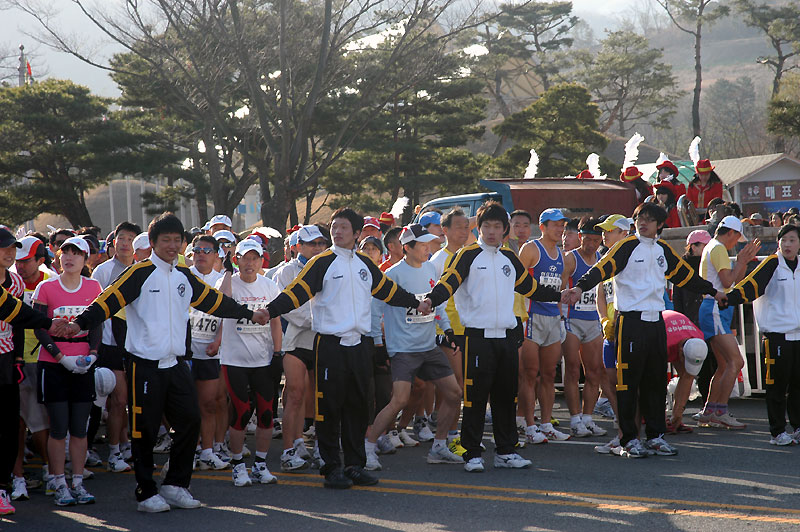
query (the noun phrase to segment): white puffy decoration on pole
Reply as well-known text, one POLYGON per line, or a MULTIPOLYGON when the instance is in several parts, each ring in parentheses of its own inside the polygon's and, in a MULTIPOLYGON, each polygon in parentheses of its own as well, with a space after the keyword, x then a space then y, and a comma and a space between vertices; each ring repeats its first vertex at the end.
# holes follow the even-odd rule
POLYGON ((691 142, 688 151, 691 160, 695 167, 700 159, 699 145, 702 139, 697 135, 691 142))
POLYGON ((524 174, 524 179, 531 179, 535 178, 538 170, 539 159, 538 155, 534 149, 530 149, 530 157, 528 165, 524 174))
POLYGON ((400 220, 405 209, 409 205, 410 201, 408 197, 404 196, 400 197, 395 201, 390 210, 390 214, 393 216, 396 221, 400 220))
POLYGON ((598 154, 594 153, 590 153, 587 157, 586 162, 587 168, 592 175, 594 179, 607 179, 607 174, 601 174, 600 163, 600 158, 598 154))
POLYGON ((635 165, 639 155, 638 146, 645 140, 643 136, 637 132, 626 142, 624 150, 625 154, 624 162, 621 170, 624 172, 626 168, 635 165))

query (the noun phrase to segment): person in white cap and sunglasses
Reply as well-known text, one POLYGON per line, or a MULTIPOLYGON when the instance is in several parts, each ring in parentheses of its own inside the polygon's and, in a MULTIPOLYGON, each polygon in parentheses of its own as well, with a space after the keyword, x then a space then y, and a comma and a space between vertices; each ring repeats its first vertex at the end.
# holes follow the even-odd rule
POLYGON ((739 282, 729 294, 728 303, 733 305, 752 301, 757 324, 763 335, 763 350, 765 356, 766 374, 765 378, 767 411, 771 435, 770 444, 782 446, 800 442, 800 277, 797 273, 798 255, 800 248, 800 230, 798 226, 789 224, 782 227, 778 234, 778 251, 764 259, 750 274, 739 282), (786 431, 786 413, 794 433, 786 431))
MULTIPOLYGON (((244 318, 226 318, 222 325, 222 340, 220 346, 222 372, 227 384, 230 401, 230 446, 233 484, 238 487, 250 485, 254 482, 264 484, 272 484, 278 481, 267 468, 266 459, 272 438, 274 398, 273 382, 270 364, 274 356, 282 350, 282 332, 280 319, 276 317, 270 320, 269 328, 244 318), (257 422, 255 459, 249 476, 243 458, 243 449, 246 427, 255 409, 257 422)), ((216 288, 253 311, 264 309, 280 292, 278 286, 271 280, 259 274, 261 269, 263 253, 261 243, 246 238, 237 245, 235 255, 239 268, 236 274, 226 271, 223 278, 217 281, 216 288)))
MULTIPOLYGON (((732 429, 742 429, 747 427, 728 412, 729 397, 744 364, 737 340, 730 330, 734 307, 730 306, 721 310, 713 298, 707 295, 701 304, 699 312, 699 324, 706 340, 710 345, 718 364, 717 370, 712 378, 706 404, 698 419, 698 424, 702 426, 714 426, 732 429)), ((760 242, 757 238, 746 244, 737 255, 735 265, 731 261, 728 252, 736 247, 737 243, 748 241, 743 234, 742 222, 734 216, 726 216, 719 223, 714 236, 704 248, 700 264, 700 276, 711 282, 716 290, 724 292, 728 290, 745 276, 748 263, 754 259, 760 248, 760 242)))
POLYGON ((213 235, 217 232, 224 230, 230 231, 232 228, 232 223, 231 218, 223 214, 216 214, 207 222, 203 228, 209 235, 213 235))

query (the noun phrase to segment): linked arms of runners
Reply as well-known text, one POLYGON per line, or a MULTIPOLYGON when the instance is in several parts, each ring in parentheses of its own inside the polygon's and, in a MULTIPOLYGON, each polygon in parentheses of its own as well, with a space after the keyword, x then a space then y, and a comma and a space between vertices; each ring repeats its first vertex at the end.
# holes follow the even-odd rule
POLYGON ((75 318, 74 322, 69 324, 69 331, 60 336, 70 337, 82 330, 87 330, 100 325, 107 319, 115 315, 121 309, 136 299, 139 295, 144 282, 156 266, 149 261, 133 264, 128 268, 93 301, 85 311, 75 318))
POLYGON ((26 329, 50 329, 51 334, 59 334, 67 324, 66 320, 60 319, 52 320, 44 314, 35 310, 12 295, 5 288, 0 287, 0 321, 4 321, 15 327, 26 329))
POLYGON ((470 266, 481 250, 480 245, 474 244, 462 248, 450 262, 440 279, 425 299, 429 301, 432 307, 437 307, 447 300, 453 295, 469 274, 470 266))
POLYGON ((601 282, 611 278, 624 269, 633 251, 639 243, 637 236, 629 236, 616 244, 594 265, 581 278, 571 290, 564 290, 561 302, 565 304, 574 305, 579 300, 581 293, 592 288, 601 282))
POLYGON ((515 287, 515 291, 520 294, 536 301, 549 302, 558 302, 561 298, 561 293, 551 287, 539 285, 522 263, 516 254, 509 250, 501 249, 500 252, 504 254, 511 262, 515 270, 516 278, 515 287))
POLYGON ((187 268, 180 268, 189 280, 193 292, 193 296, 190 305, 200 311, 222 318, 248 319, 265 326, 270 320, 263 310, 253 311, 216 289, 211 287, 197 277, 187 268))
POLYGON ((766 258, 748 275, 733 287, 732 291, 727 294, 729 305, 736 305, 752 301, 763 295, 779 264, 777 255, 771 255, 766 258))
POLYGON ((358 255, 370 271, 372 279, 372 296, 387 303, 392 306, 418 309, 424 314, 429 314, 432 309, 420 303, 413 294, 409 293, 382 272, 374 262, 364 255, 358 254, 358 255))

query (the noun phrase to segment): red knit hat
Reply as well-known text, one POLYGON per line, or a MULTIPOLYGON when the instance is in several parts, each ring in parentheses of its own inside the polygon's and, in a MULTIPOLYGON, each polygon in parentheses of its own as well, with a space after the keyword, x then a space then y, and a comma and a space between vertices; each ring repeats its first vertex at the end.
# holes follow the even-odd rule
POLYGON ((379 222, 383 224, 391 226, 395 223, 394 216, 391 214, 383 211, 379 217, 379 222))
POLYGON ((593 179, 594 177, 591 172, 587 169, 586 169, 582 171, 575 177, 578 179, 593 179))
POLYGON ((715 167, 711 165, 710 159, 702 159, 697 162, 695 169, 697 173, 707 173, 712 171, 715 167))
POLYGON ((620 177, 621 181, 631 182, 639 178, 643 175, 638 169, 638 168, 634 166, 627 167, 622 173, 620 177))
POLYGON ((656 166, 657 170, 666 169, 670 170, 674 176, 678 176, 679 172, 678 168, 670 161, 666 160, 660 164, 656 166))

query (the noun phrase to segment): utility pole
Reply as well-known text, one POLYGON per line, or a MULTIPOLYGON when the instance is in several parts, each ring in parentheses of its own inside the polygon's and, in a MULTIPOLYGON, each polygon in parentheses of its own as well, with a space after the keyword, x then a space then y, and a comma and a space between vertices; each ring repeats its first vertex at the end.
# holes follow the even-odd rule
POLYGON ((20 44, 19 48, 20 52, 19 60, 18 75, 18 83, 19 87, 25 86, 27 83, 27 62, 26 57, 24 51, 24 45, 20 44))

